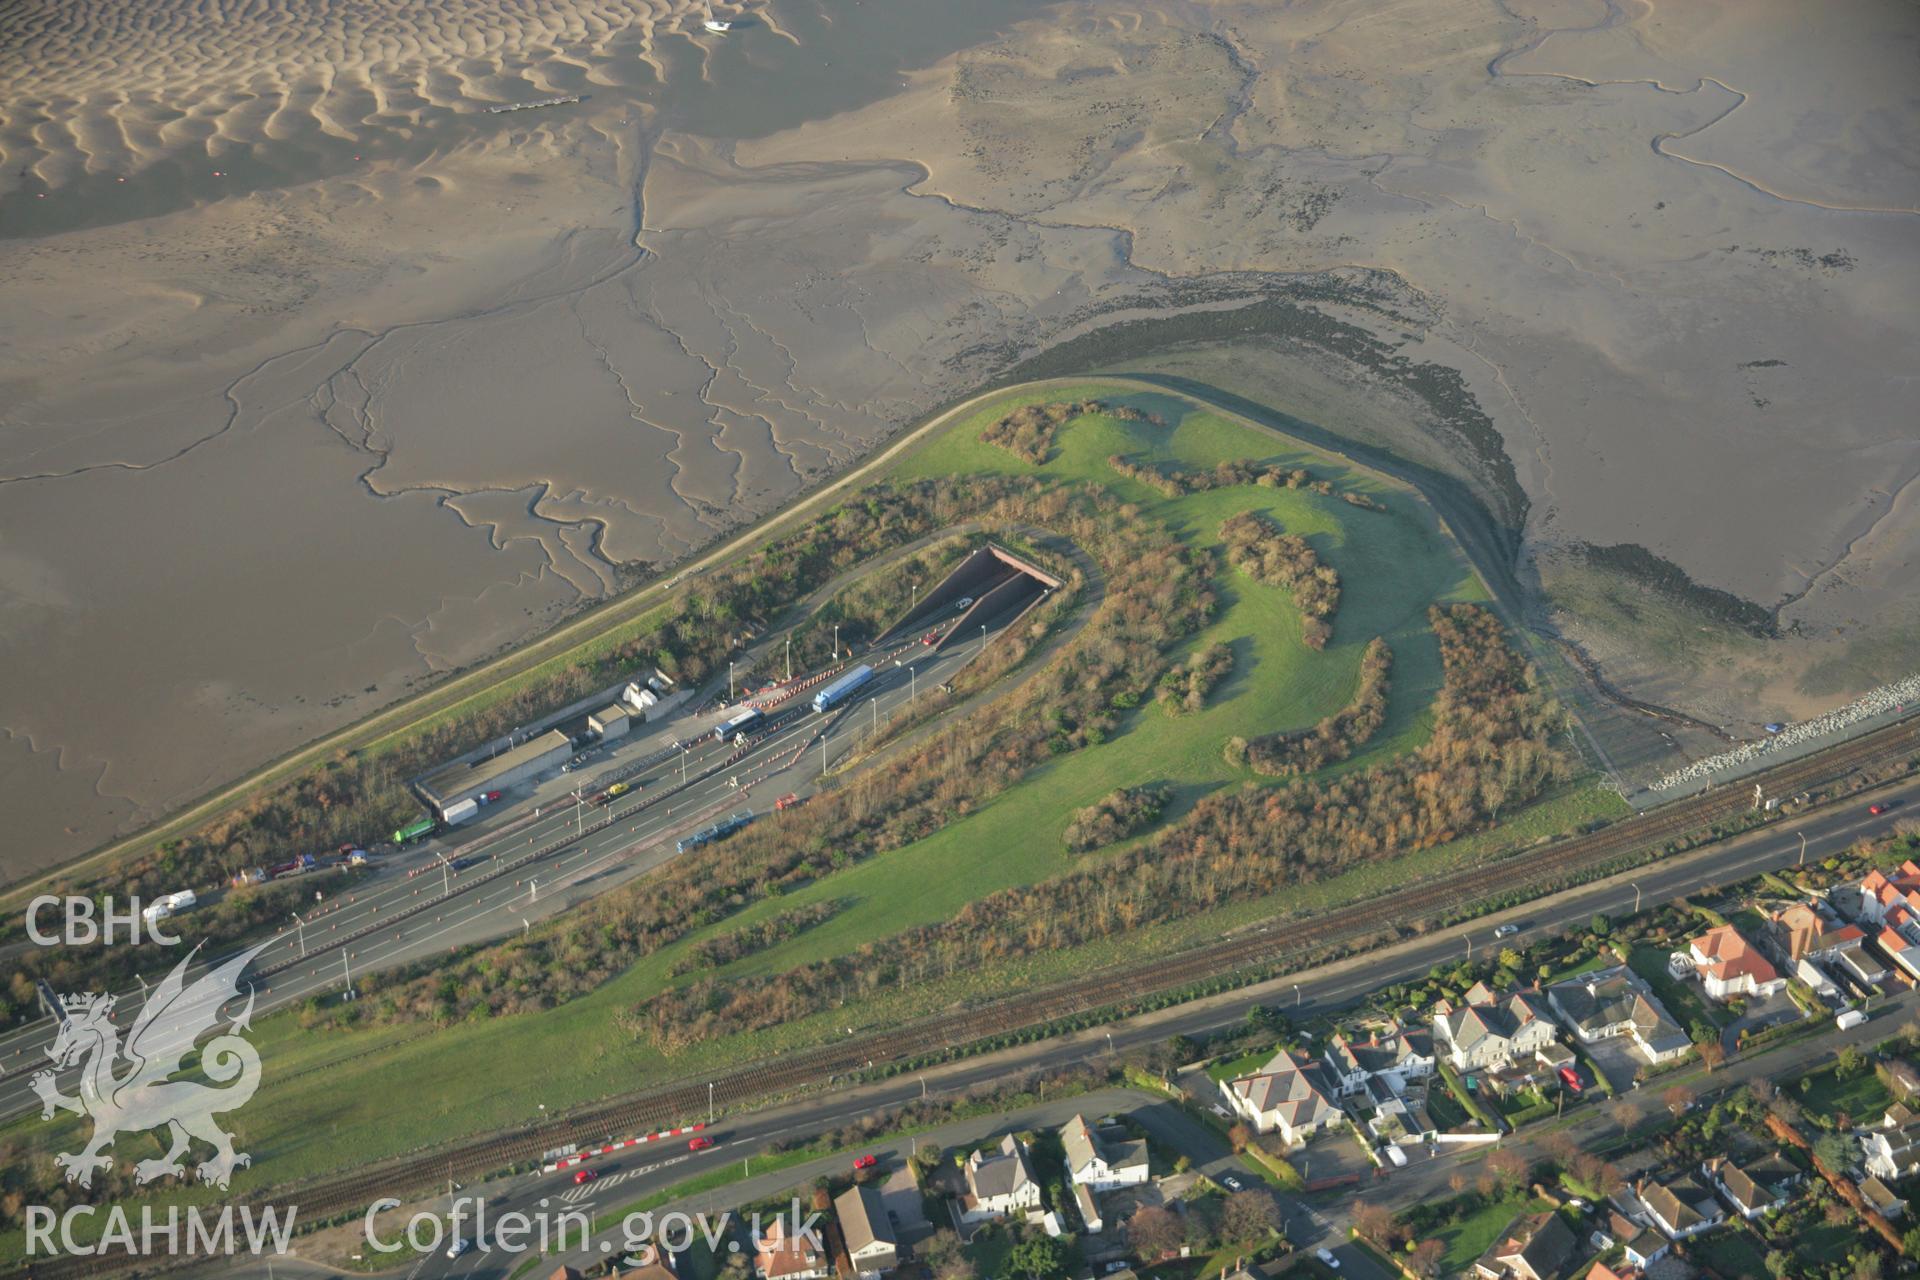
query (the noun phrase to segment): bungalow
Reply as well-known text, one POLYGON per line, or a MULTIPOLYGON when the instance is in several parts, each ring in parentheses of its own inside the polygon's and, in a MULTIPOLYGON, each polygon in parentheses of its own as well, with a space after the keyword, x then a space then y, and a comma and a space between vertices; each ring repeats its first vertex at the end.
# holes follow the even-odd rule
POLYGON ((1679 1057, 1691 1048, 1690 1040, 1643 980, 1622 965, 1549 987, 1548 1002, 1583 1044, 1626 1035, 1651 1063, 1662 1063, 1679 1057))
MULTIPOLYGON (((1671 1243, 1657 1231, 1623 1212, 1611 1210, 1605 1228, 1594 1232, 1594 1244, 1601 1249, 1621 1246, 1627 1265, 1644 1270, 1671 1253, 1671 1243)), ((1614 1197, 1614 1203, 1628 1203, 1636 1213, 1645 1216, 1644 1205, 1628 1191, 1614 1197)))
POLYGON ((1404 1094, 1394 1093, 1379 1078, 1368 1080, 1365 1101, 1372 1111, 1366 1127, 1376 1140, 1403 1143, 1420 1143, 1437 1136, 1438 1126, 1429 1113, 1423 1096, 1418 1092, 1404 1094))
POLYGON ((869 1280, 893 1270, 898 1265, 898 1246, 890 1216, 878 1191, 870 1185, 856 1185, 835 1199, 834 1207, 844 1238, 848 1256, 858 1280, 869 1280))
POLYGON ((1467 1003, 1458 1009, 1444 1004, 1438 1008, 1433 1026, 1436 1045, 1443 1046, 1451 1065, 1462 1071, 1496 1068, 1533 1056, 1556 1039, 1548 1005, 1537 991, 1518 991, 1503 1001, 1495 1002, 1482 984, 1467 992, 1467 1003))
POLYGON ((776 1217, 758 1240, 754 1261, 754 1272, 764 1280, 823 1280, 832 1273, 832 1263, 821 1239, 810 1231, 792 1231, 784 1218, 776 1217))
POLYGON ((1636 1189, 1655 1227, 1671 1241, 1683 1240, 1711 1229, 1725 1220, 1726 1213, 1714 1196, 1691 1174, 1683 1174, 1663 1182, 1645 1180, 1636 1189))
POLYGON ((1731 925, 1721 925, 1692 940, 1688 949, 1692 965, 1708 996, 1722 1001, 1740 997, 1762 998, 1776 994, 1785 987, 1785 982, 1770 963, 1731 925))
POLYGON ((1375 1028, 1366 1041, 1355 1041, 1343 1035, 1334 1035, 1322 1057, 1333 1078, 1336 1092, 1341 1097, 1359 1095, 1370 1079, 1381 1078, 1395 1094, 1403 1093, 1411 1080, 1426 1078, 1435 1070, 1432 1034, 1418 1029, 1405 1029, 1392 1022, 1385 1028, 1375 1028))
POLYGON ((1896 1181, 1920 1172, 1920 1120, 1901 1107, 1897 1112, 1890 1110, 1883 1118, 1879 1126, 1858 1132, 1862 1149, 1864 1166, 1869 1173, 1884 1180, 1896 1181))
POLYGON ((1900 1217, 1906 1212, 1906 1202, 1876 1177, 1870 1176, 1856 1185, 1862 1197, 1869 1207, 1890 1220, 1900 1217))
POLYGON ((1840 922, 1825 904, 1817 899, 1803 903, 1795 903, 1774 912, 1768 919, 1774 942, 1791 962, 1832 957, 1842 951, 1859 949, 1865 939, 1865 932, 1857 925, 1840 922))
POLYGON ((1066 1167, 1071 1183, 1086 1186, 1097 1192, 1109 1191, 1121 1186, 1142 1184, 1148 1180, 1148 1150, 1145 1141, 1102 1142, 1081 1116, 1077 1114, 1058 1131, 1066 1159, 1066 1167))
POLYGON ((1041 1208, 1041 1186, 1035 1179, 1024 1147, 1013 1134, 1004 1137, 995 1155, 976 1149, 965 1164, 966 1193, 962 1196, 962 1220, 970 1223, 1041 1208))
POLYGON ((1548 1211, 1516 1217, 1474 1264, 1472 1275, 1480 1280, 1553 1280, 1569 1262, 1577 1246, 1577 1239, 1566 1223, 1555 1211, 1548 1211))
POLYGON ((1330 1099, 1334 1089, 1323 1064, 1282 1049, 1261 1071, 1221 1083, 1223 1093, 1235 1112, 1253 1124, 1258 1133, 1279 1132, 1288 1144, 1298 1143, 1325 1128, 1339 1124, 1344 1115, 1330 1099))
POLYGON ((1702 1164, 1702 1171, 1731 1207, 1745 1219, 1752 1220, 1786 1204, 1792 1187, 1804 1177, 1798 1168, 1777 1155, 1769 1155, 1760 1159, 1738 1162, 1726 1156, 1716 1156, 1702 1164))

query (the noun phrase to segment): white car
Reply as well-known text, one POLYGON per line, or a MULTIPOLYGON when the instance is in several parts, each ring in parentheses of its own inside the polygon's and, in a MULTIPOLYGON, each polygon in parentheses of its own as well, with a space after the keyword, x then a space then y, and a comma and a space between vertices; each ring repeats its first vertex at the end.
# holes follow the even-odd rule
POLYGON ((1515 923, 1506 923, 1496 928, 1493 933, 1494 938, 1504 938, 1519 933, 1519 925, 1515 923))
POLYGON ((463 1235, 455 1238, 446 1250, 446 1257, 450 1259, 456 1259, 464 1254, 471 1246, 471 1241, 463 1235))
POLYGON ((1338 1270, 1341 1264, 1329 1249, 1321 1248, 1316 1251, 1316 1256, 1319 1261, 1331 1269, 1338 1270))

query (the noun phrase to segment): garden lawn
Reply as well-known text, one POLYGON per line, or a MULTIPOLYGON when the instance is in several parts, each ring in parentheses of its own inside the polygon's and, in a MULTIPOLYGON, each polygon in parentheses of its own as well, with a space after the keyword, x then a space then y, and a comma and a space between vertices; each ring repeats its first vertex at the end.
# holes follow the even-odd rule
POLYGON ((1488 1203, 1474 1213, 1447 1226, 1436 1234, 1447 1246, 1442 1262, 1442 1274, 1453 1275, 1464 1271, 1499 1238, 1500 1232, 1518 1215, 1547 1209, 1552 1206, 1525 1193, 1517 1193, 1488 1203))
POLYGON ((1629 968, 1649 983, 1656 995, 1691 1036, 1695 1027, 1701 1025, 1717 1028, 1724 1026, 1728 1019, 1723 1008, 1705 999, 1694 985, 1674 979, 1666 969, 1667 952, 1659 948, 1637 943, 1630 949, 1629 968))
POLYGON ((1763 1280, 1770 1275, 1765 1266, 1766 1245, 1749 1229, 1742 1225, 1730 1225, 1702 1237, 1689 1250, 1703 1263, 1719 1275, 1730 1280, 1743 1280, 1747 1277, 1763 1280))
POLYGON ((1792 1091, 1807 1111, 1829 1119, 1844 1112, 1857 1124, 1876 1123, 1894 1100, 1869 1066, 1864 1066, 1852 1076, 1842 1077, 1837 1064, 1808 1074, 1792 1087, 1792 1091))

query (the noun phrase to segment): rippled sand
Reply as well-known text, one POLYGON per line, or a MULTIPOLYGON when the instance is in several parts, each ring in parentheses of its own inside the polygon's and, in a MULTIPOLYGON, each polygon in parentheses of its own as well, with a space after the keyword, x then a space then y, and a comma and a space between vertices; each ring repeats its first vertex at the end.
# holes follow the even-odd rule
MULTIPOLYGON (((993 15, 853 4, 716 5, 741 28, 716 39, 690 4, 34 3, 0 13, 0 360, 0 664, 0 799, 14 819, 6 871, 53 863, 686 554, 1031 351, 1123 318, 1362 282, 1391 312, 1323 304, 1403 357, 1455 369, 1501 435, 1528 500, 1531 544, 1638 542, 1800 624, 1798 637, 1709 674, 1609 653, 1636 687, 1730 722, 1801 712, 1842 697, 1848 678, 1808 684, 1806 671, 1887 638, 1896 663, 1914 579, 1916 442, 1907 405, 1915 339, 1915 100, 1901 61, 1916 32, 1911 8, 1867 5, 1841 24, 1785 3, 1662 8, 1484 2, 1059 6, 992 37, 993 15), (488 116, 486 105, 575 94, 569 107, 488 116)), ((1470 476, 1403 385, 1324 349, 1278 343, 1241 363, 1266 397, 1317 422, 1402 421, 1410 448, 1470 476)))

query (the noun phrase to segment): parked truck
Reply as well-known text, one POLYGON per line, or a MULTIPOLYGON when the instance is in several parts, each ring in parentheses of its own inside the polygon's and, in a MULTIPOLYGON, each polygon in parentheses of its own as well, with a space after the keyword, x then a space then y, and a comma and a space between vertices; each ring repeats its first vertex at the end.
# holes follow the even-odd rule
POLYGON ((430 835, 435 829, 436 823, 432 817, 423 817, 396 830, 393 834, 393 842, 397 845, 403 846, 430 835))
POLYGON ((835 707, 857 692, 873 679, 874 671, 871 666, 863 664, 845 673, 816 693, 812 701, 813 710, 817 713, 823 713, 835 707))
POLYGON ((477 800, 470 798, 448 806, 442 811, 443 819, 448 826, 458 825, 474 818, 479 808, 477 800))

